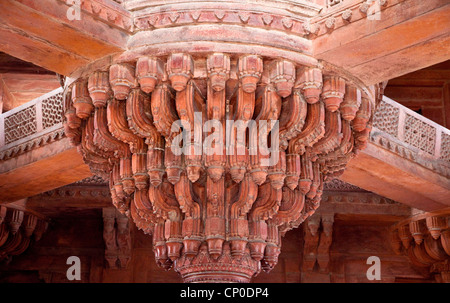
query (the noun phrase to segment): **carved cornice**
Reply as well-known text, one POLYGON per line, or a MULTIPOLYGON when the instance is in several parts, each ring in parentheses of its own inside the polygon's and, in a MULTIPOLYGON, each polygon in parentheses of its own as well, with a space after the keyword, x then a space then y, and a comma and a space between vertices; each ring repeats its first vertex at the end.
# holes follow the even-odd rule
POLYGON ((67 186, 45 192, 33 197, 36 198, 43 198, 47 197, 56 198, 76 198, 80 199, 85 198, 110 199, 110 193, 107 187, 102 184, 102 186, 88 187, 82 185, 78 186, 67 186))
MULTIPOLYGON (((287 16, 306 17, 311 17, 315 16, 321 11, 322 7, 310 1, 286 0, 272 0, 261 2, 257 0, 252 0, 244 2, 233 0, 234 1, 219 0, 214 2, 201 0, 192 2, 187 5, 186 2, 178 0, 171 0, 165 1, 159 0, 150 2, 145 0, 129 0, 124 3, 125 8, 129 10, 137 13, 137 15, 157 11, 164 12, 174 10, 184 11, 187 10, 202 9, 206 11, 213 11, 215 10, 219 12, 228 9, 232 10, 234 12, 243 11, 242 19, 246 20, 244 12, 265 13, 271 13, 276 12, 287 16)), ((222 15, 218 13, 219 17, 223 19, 222 15)))
POLYGON ((134 20, 135 30, 151 30, 174 26, 206 24, 214 24, 241 25, 281 31, 296 35, 303 36, 309 34, 305 29, 305 23, 307 19, 305 16, 293 14, 286 11, 282 12, 278 12, 275 10, 265 10, 258 5, 259 9, 238 9, 239 3, 215 5, 208 8, 203 3, 200 7, 196 7, 195 3, 192 5, 179 9, 171 7, 166 10, 159 8, 155 11, 147 10, 143 13, 138 13, 134 20))
POLYGON ((349 183, 347 183, 338 179, 334 179, 324 183, 323 190, 338 191, 360 191, 365 192, 365 190, 349 183))
POLYGON ((79 186, 91 185, 106 186, 108 183, 108 181, 99 176, 93 175, 93 176, 83 179, 72 184, 73 185, 81 185, 79 186))
MULTIPOLYGON (((91 15, 114 27, 121 29, 127 32, 133 32, 133 25, 132 16, 130 12, 123 8, 120 4, 123 1, 118 1, 114 0, 114 2, 110 1, 94 0, 82 0, 81 3, 81 9, 83 13, 86 13, 91 15)), ((69 3, 65 0, 57 0, 65 4, 69 3)))
POLYGON ((36 137, 34 138, 31 137, 27 138, 21 143, 17 142, 8 148, 0 150, 0 161, 5 161, 9 159, 13 158, 30 151, 37 148, 45 146, 53 142, 63 139, 65 136, 64 130, 62 127, 62 123, 60 123, 56 129, 52 131, 36 137))
POLYGON ((395 5, 405 0, 328 0, 327 8, 322 11, 320 15, 313 17, 310 21, 308 31, 312 38, 325 35, 330 34, 335 30, 362 19, 373 17, 377 17, 373 14, 380 14, 387 8, 395 5))
POLYGON ((387 198, 385 198, 369 192, 359 192, 354 195, 349 193, 355 193, 353 192, 338 192, 328 191, 324 193, 322 200, 323 202, 338 203, 350 203, 365 204, 369 204, 384 205, 382 204, 392 205, 394 204, 399 205, 399 203, 387 198))

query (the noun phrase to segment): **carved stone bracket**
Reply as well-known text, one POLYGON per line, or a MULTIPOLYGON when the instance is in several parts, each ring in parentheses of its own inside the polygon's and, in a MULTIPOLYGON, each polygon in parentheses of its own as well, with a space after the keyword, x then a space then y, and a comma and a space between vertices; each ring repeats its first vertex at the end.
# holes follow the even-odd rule
POLYGON ((24 253, 33 241, 39 241, 47 230, 48 222, 40 219, 33 215, 16 209, 0 206, 0 262, 5 262, 9 263, 13 257, 24 253))
MULTIPOLYGON (((254 55, 216 52, 195 57, 188 53, 172 53, 168 57, 142 56, 127 62, 119 62, 75 81, 66 88, 65 127, 67 136, 72 140, 93 172, 108 180, 113 203, 120 212, 135 222, 138 228, 153 236, 155 255, 158 264, 165 268, 174 267, 187 282, 217 280, 247 282, 262 269, 268 272, 277 264, 283 233, 297 226, 314 213, 319 206, 325 181, 340 175, 349 161, 368 138, 376 94, 370 95, 345 78, 328 71, 299 64, 286 59, 273 60, 254 55), (237 123, 231 134, 216 138, 208 147, 208 142, 216 133, 206 127, 206 120, 215 121, 225 128, 225 120, 237 123), (248 137, 239 137, 239 123, 255 122, 259 127, 248 128, 248 137), (271 163, 261 144, 270 140, 277 160, 271 163), (183 139, 182 154, 174 149, 182 129, 191 131, 183 139), (279 120, 279 139, 270 138, 275 131, 269 122, 279 120), (219 273, 225 268, 233 272, 225 277, 219 273), (207 249, 208 258, 200 257, 207 249)), ((111 266, 116 263, 114 217, 105 216, 105 237, 111 266)), ((323 220, 325 231, 320 244, 319 262, 326 268, 326 252, 331 240, 326 219, 323 220)))
POLYGON ((438 212, 419 212, 409 218, 398 223, 391 228, 391 246, 395 253, 407 255, 411 263, 418 268, 426 271, 439 282, 450 283, 450 209, 445 209, 438 212))
POLYGON ((332 238, 334 218, 334 214, 320 214, 316 213, 307 219, 304 229, 304 241, 303 260, 302 269, 305 271, 316 271, 321 273, 325 273, 329 272, 329 267, 330 257, 329 253, 332 242, 332 238))
POLYGON ((131 252, 132 248, 130 232, 130 227, 128 218, 120 213, 114 208, 103 208, 103 236, 105 244, 105 258, 110 268, 115 269, 126 269, 131 259, 131 252))

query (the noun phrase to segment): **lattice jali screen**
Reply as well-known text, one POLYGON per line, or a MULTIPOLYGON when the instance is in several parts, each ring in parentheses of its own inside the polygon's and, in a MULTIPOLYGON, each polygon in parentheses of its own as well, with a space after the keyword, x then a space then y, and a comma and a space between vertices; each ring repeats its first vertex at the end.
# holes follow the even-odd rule
POLYGON ((399 108, 395 107, 390 104, 385 102, 381 102, 374 116, 373 125, 380 130, 385 132, 395 137, 398 137, 399 113, 400 112, 399 108))
POLYGON ((4 123, 5 141, 5 145, 10 143, 21 139, 33 134, 37 132, 36 109, 36 105, 28 107, 23 110, 9 116, 5 118, 4 123))
POLYGON ((52 96, 42 101, 42 121, 43 129, 45 129, 62 122, 63 113, 63 109, 62 92, 52 96))
POLYGON ((450 135, 448 134, 444 133, 442 134, 441 149, 441 154, 440 159, 450 162, 450 135))
POLYGON ((422 121, 413 116, 407 114, 406 116, 404 134, 404 140, 411 145, 418 148, 423 151, 429 154, 433 155, 435 154, 436 134, 436 130, 433 126, 422 121))

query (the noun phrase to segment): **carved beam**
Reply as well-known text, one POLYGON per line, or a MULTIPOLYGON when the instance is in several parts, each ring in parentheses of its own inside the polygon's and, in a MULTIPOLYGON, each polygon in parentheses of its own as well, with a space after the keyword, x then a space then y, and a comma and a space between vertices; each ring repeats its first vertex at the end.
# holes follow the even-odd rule
POLYGON ((124 9, 118 4, 111 1, 100 1, 94 0, 84 1, 79 9, 81 22, 69 19, 68 15, 78 8, 65 1, 44 0, 39 2, 24 0, 8 0, 1 3, 1 26, 0 34, 1 38, 0 49, 21 59, 49 69, 63 75, 69 75, 76 70, 82 68, 90 62, 124 50, 126 46, 126 42, 132 27, 131 13, 124 9), (35 24, 41 24, 37 28, 35 24))
POLYGON ((448 28, 448 21, 446 17, 450 11, 450 5, 444 0, 432 0, 425 5, 421 0, 412 0, 406 5, 401 1, 386 1, 384 6, 379 5, 379 2, 372 2, 370 6, 362 0, 360 1, 347 1, 334 10, 316 17, 311 22, 311 26, 317 29, 313 41, 314 53, 316 57, 346 70, 360 79, 367 85, 379 83, 437 63, 442 62, 448 58, 450 34, 444 29, 448 28), (336 20, 332 28, 328 28, 326 21, 332 19, 336 20), (404 37, 404 32, 415 32, 414 37, 404 37), (347 21, 343 17, 347 9, 351 12, 347 21), (364 5, 368 6, 365 12, 359 8, 364 5), (406 63, 403 58, 414 58, 406 63), (434 51, 440 49, 439 54, 434 51), (406 39, 398 39, 402 36, 406 39))
POLYGON ((449 158, 446 153, 450 140, 450 131, 384 96, 374 116, 373 129, 367 144, 367 148, 360 152, 358 156, 351 160, 341 178, 342 180, 378 194, 422 210, 429 211, 437 210, 450 206, 450 183, 449 179, 450 173, 449 158))

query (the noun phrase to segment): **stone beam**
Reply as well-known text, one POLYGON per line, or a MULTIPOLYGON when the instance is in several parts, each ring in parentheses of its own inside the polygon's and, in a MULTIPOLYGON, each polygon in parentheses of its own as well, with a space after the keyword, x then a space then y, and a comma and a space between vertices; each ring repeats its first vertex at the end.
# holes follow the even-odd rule
POLYGON ((65 135, 62 123, 62 89, 60 88, 32 101, 0 115, 0 203, 8 203, 66 185, 82 179, 91 176, 88 166, 84 164, 81 157, 65 135))
POLYGON ((450 159, 449 155, 450 131, 426 118, 389 99, 384 97, 374 117, 374 126, 367 148, 351 161, 341 178, 342 180, 388 198, 425 211, 434 211, 450 206, 450 159))
MULTIPOLYGON (((8 208, 16 209, 30 213, 42 219, 70 215, 79 211, 93 210, 112 207, 112 203, 108 185, 105 183, 98 184, 84 183, 85 179, 78 182, 74 183, 33 196, 15 201, 7 204, 8 208)), ((93 180, 92 177, 87 180, 93 180)))
POLYGON ((406 0, 372 1, 372 7, 366 1, 355 0, 346 1, 342 4, 327 10, 312 21, 312 28, 316 30, 316 36, 313 41, 315 57, 323 60, 339 68, 343 68, 353 75, 359 78, 367 85, 382 82, 449 59, 450 49, 450 18, 450 3, 445 0, 431 0, 427 1, 415 0, 406 0), (381 7, 379 3, 385 3, 381 7), (378 5, 379 9, 373 6, 378 5))
POLYGON ((5 203, 12 202, 27 197, 33 196, 45 191, 51 190, 80 180, 92 175, 88 166, 84 164, 82 158, 70 144, 67 137, 62 139, 30 151, 17 157, 2 162, 0 170, 0 186, 1 190, 0 199, 0 203, 5 203))
POLYGON ((365 189, 408 205, 412 207, 428 211, 440 209, 450 205, 449 181, 441 179, 439 175, 430 170, 416 167, 400 156, 395 156, 382 148, 370 143, 367 150, 351 161, 341 179, 365 189), (424 180, 423 175, 427 175, 432 180, 424 180), (439 180, 439 183, 433 183, 432 179, 439 180), (421 174, 422 176, 414 175, 415 171, 421 174), (391 162, 385 162, 386 158, 390 158, 391 162))
POLYGON ((69 75, 75 70, 95 60, 124 50, 132 24, 130 13, 115 2, 107 0, 95 0, 81 1, 80 14, 80 20, 68 20, 68 9, 73 9, 73 5, 68 5, 66 1, 58 0, 43 0, 39 1, 29 0, 5 0, 0 2, 0 50, 21 59, 35 64, 63 75, 69 75))
POLYGON ((368 220, 389 221, 394 222, 407 217, 411 214, 411 208, 406 205, 399 203, 387 198, 382 197, 370 192, 351 192, 329 191, 325 191, 320 206, 316 212, 320 214, 337 214, 344 220, 348 219, 355 220, 368 220))

